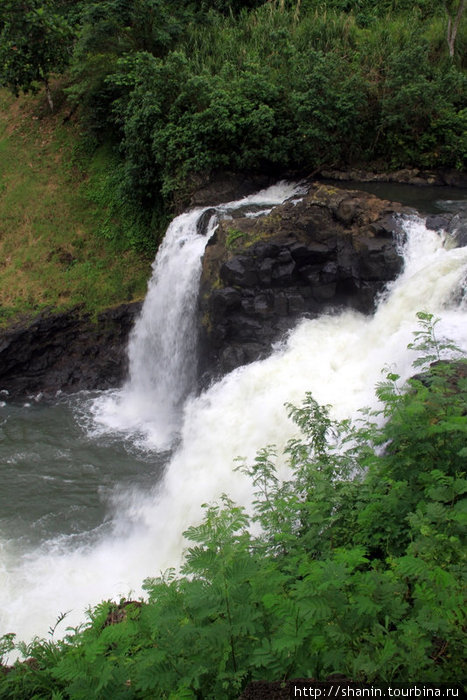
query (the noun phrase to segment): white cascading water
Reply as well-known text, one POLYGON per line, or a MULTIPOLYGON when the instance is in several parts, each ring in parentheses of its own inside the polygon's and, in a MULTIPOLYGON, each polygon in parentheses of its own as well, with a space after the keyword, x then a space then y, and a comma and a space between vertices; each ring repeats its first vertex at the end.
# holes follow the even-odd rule
MULTIPOLYGON (((0 587, 1 600, 9 602, 3 608, 1 630, 16 631, 21 639, 45 634, 60 611, 72 610, 65 624, 73 624, 82 620, 84 608, 101 600, 139 594, 142 580, 180 562, 184 544, 182 531, 201 517, 201 503, 214 501, 224 491, 239 503, 248 505, 252 488, 247 479, 234 470, 234 458, 239 455, 252 459, 260 447, 273 442, 281 448, 297 429, 285 414, 284 402, 300 405, 306 391, 311 391, 319 402, 332 404, 335 417, 353 417, 360 407, 375 405, 374 386, 381 378, 381 369, 386 366, 399 373, 403 379, 409 377, 414 353, 406 350, 416 326, 416 311, 427 310, 441 318, 438 332, 447 336, 467 351, 467 305, 462 295, 467 269, 467 248, 446 249, 440 236, 426 228, 422 220, 414 218, 405 222, 407 242, 404 248, 405 270, 388 289, 372 318, 348 311, 302 322, 269 358, 235 370, 198 397, 191 396, 185 403, 178 447, 168 463, 163 481, 151 493, 127 492, 115 505, 113 533, 104 537, 91 547, 72 547, 66 540, 53 542, 19 561, 10 553, 0 587)), ((108 417, 106 404, 97 404, 96 415, 104 424, 108 417)), ((146 426, 142 428, 152 445, 151 436, 146 426)), ((150 415, 145 414, 141 420, 150 421, 150 415)))
POLYGON ((198 208, 176 217, 169 226, 153 265, 153 273, 141 313, 132 333, 129 345, 129 380, 119 392, 109 392, 94 403, 91 409, 96 421, 95 432, 122 432, 140 436, 138 442, 153 449, 162 450, 169 449, 179 431, 184 401, 195 387, 197 373, 196 356, 197 352, 196 309, 202 257, 206 244, 221 218, 240 208, 274 206, 301 191, 301 187, 283 182, 253 195, 215 207, 198 208), (211 213, 204 231, 199 229, 200 219, 207 213, 211 213))

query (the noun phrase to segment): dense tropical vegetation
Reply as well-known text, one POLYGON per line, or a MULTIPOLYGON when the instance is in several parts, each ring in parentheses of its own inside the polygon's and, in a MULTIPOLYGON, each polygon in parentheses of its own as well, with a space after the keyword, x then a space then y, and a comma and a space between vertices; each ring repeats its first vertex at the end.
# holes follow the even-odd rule
POLYGON ((325 166, 368 164, 387 169, 409 166, 464 168, 467 155, 466 67, 467 29, 463 0, 441 3, 437 0, 268 0, 205 0, 170 3, 166 0, 106 0, 102 2, 59 0, 7 0, 0 10, 0 82, 16 92, 45 86, 52 107, 51 75, 65 70, 65 84, 71 111, 77 109, 85 128, 88 153, 104 144, 112 151, 111 176, 96 195, 109 210, 109 220, 120 217, 132 223, 126 227, 128 245, 154 249, 164 217, 176 201, 182 204, 188 190, 219 170, 309 174, 325 166))
MULTIPOLYGON (((30 660, 6 670, 0 681, 1 698, 204 698, 236 698, 250 679, 323 678, 336 671, 358 681, 462 683, 467 673, 464 654, 466 554, 465 540, 467 401, 467 366, 464 360, 442 362, 443 352, 456 350, 435 336, 436 323, 429 314, 419 313, 421 327, 412 346, 421 356, 414 363, 419 373, 402 388, 393 373, 376 388, 383 408, 375 412, 365 411, 357 424, 332 420, 327 406, 319 406, 309 394, 301 408, 287 407, 300 432, 284 450, 291 477, 281 482, 277 476, 274 446, 261 449, 253 465, 241 463, 238 468, 251 480, 255 495, 252 515, 224 496, 218 503, 206 505, 204 521, 184 533, 189 541, 181 574, 169 571, 161 577, 144 582, 148 602, 104 602, 89 612, 88 622, 59 641, 38 639, 19 647, 30 660)), ((13 647, 13 634, 3 637, 3 651, 13 647)))

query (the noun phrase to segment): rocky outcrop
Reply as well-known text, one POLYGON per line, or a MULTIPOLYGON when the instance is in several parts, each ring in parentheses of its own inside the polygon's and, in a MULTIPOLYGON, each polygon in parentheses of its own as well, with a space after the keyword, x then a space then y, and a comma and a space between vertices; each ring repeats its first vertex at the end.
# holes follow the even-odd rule
POLYGON ((189 208, 198 207, 215 206, 219 204, 234 201, 274 184, 279 178, 264 174, 244 174, 222 171, 215 171, 210 173, 196 174, 192 175, 185 190, 175 194, 174 201, 174 213, 179 214, 189 208))
POLYGON ((426 218, 426 228, 433 230, 444 230, 447 237, 446 245, 453 247, 463 247, 467 246, 467 223, 466 218, 458 213, 455 214, 444 213, 431 215, 426 218))
POLYGON ((435 170, 429 171, 416 168, 405 168, 394 171, 386 171, 378 172, 352 168, 347 170, 340 170, 324 169, 320 173, 321 178, 343 181, 349 181, 367 183, 378 182, 407 184, 417 186, 447 186, 467 188, 467 173, 455 170, 435 170))
POLYGON ((200 292, 201 345, 202 351, 201 366, 210 376, 224 373, 267 354, 272 344, 302 316, 315 317, 327 310, 348 307, 367 313, 373 310, 376 297, 388 281, 394 279, 401 267, 401 259, 397 252, 395 233, 401 232, 397 214, 407 210, 400 205, 381 200, 367 193, 314 184, 301 201, 291 201, 274 208, 269 215, 257 218, 242 218, 222 222, 209 242, 204 256, 200 292))
POLYGON ((30 321, 19 322, 14 326, 0 332, 0 390, 6 390, 12 399, 39 393, 49 396, 55 395, 57 391, 74 392, 83 389, 103 389, 120 385, 127 373, 127 362, 126 347, 129 333, 141 306, 140 301, 109 309, 101 313, 94 319, 76 309, 61 313, 44 313, 30 321))

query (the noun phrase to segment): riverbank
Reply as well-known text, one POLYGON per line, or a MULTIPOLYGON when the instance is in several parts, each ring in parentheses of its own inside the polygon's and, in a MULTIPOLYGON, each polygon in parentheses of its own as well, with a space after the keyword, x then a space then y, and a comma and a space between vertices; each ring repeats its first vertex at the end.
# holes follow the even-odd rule
POLYGON ((94 315, 109 307, 141 299, 145 293, 152 255, 144 255, 106 238, 101 232, 107 215, 106 206, 93 201, 92 192, 99 184, 107 169, 106 154, 101 151, 88 159, 78 158, 81 135, 79 124, 71 119, 64 122, 69 112, 60 89, 54 89, 55 102, 62 100, 62 106, 52 115, 47 112, 44 95, 15 98, 4 90, 0 91, 0 325, 5 326, 21 317, 33 318, 47 308, 59 313, 79 305, 87 313, 94 315))

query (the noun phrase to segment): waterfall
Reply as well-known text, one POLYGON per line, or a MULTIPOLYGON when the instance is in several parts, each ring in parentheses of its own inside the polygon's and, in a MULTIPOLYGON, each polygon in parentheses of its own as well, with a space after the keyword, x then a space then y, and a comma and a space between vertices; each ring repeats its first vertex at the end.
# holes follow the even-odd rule
POLYGON ((235 210, 241 209, 244 216, 253 206, 253 214, 264 213, 301 191, 301 186, 282 182, 262 191, 235 201, 213 207, 198 208, 176 217, 169 227, 156 257, 144 304, 129 341, 129 379, 122 390, 109 392, 93 403, 91 411, 96 421, 95 433, 114 432, 137 435, 141 445, 158 450, 169 449, 178 433, 184 402, 195 387, 197 374, 197 331, 196 308, 202 256, 208 240, 222 218, 229 218, 235 210))
MULTIPOLYGON (((239 503, 248 506, 252 492, 250 481, 234 470, 236 456, 252 459, 259 448, 273 442, 280 448, 296 433, 296 427, 286 416, 284 402, 301 403, 306 391, 311 391, 319 402, 331 405, 335 418, 353 417, 362 406, 376 406, 374 387, 384 366, 399 373, 403 380, 410 376, 414 353, 406 349, 416 327, 416 312, 424 309, 440 317, 439 331, 467 351, 467 304, 462 295, 467 268, 467 248, 445 249, 442 236, 426 228, 423 220, 414 217, 405 221, 404 269, 381 298, 375 314, 370 318, 349 310, 301 322, 267 359, 236 369, 199 396, 189 395, 178 418, 179 445, 168 461, 163 482, 156 484, 151 492, 130 488, 114 503, 113 530, 90 545, 77 545, 65 538, 55 540, 19 559, 13 550, 5 553, 5 570, 0 579, 1 599, 9 601, 2 614, 1 629, 18 632, 20 639, 45 634, 60 612, 72 610, 64 625, 81 622, 85 607, 106 599, 140 595, 142 580, 180 562, 184 545, 182 530, 201 519, 201 503, 214 501, 223 491, 239 503)), ((161 340, 155 314, 163 314, 165 334, 182 320, 171 318, 172 310, 162 308, 162 292, 170 307, 178 294, 169 283, 164 293, 161 287, 169 261, 162 263, 162 256, 172 257, 167 240, 156 264, 147 302, 131 342, 131 379, 119 394, 106 394, 91 407, 99 430, 128 430, 135 440, 137 428, 156 444, 160 438, 159 409, 148 402, 138 414, 133 406, 133 423, 124 412, 133 392, 156 396, 160 381, 170 388, 172 379, 163 376, 159 358, 146 357, 144 348, 152 348, 153 338, 160 351, 167 338, 161 340)), ((173 222, 174 255, 190 245, 199 211, 173 222), (181 229, 181 225, 188 240, 182 244, 181 229)), ((186 384, 174 391, 173 411, 187 392, 186 384)), ((180 339, 171 339, 167 350, 176 362, 180 339)), ((184 382, 191 382, 190 367, 181 370, 184 382)), ((202 250, 202 244, 189 254, 196 260, 202 250)), ((159 393, 161 407, 168 399, 159 393)))

